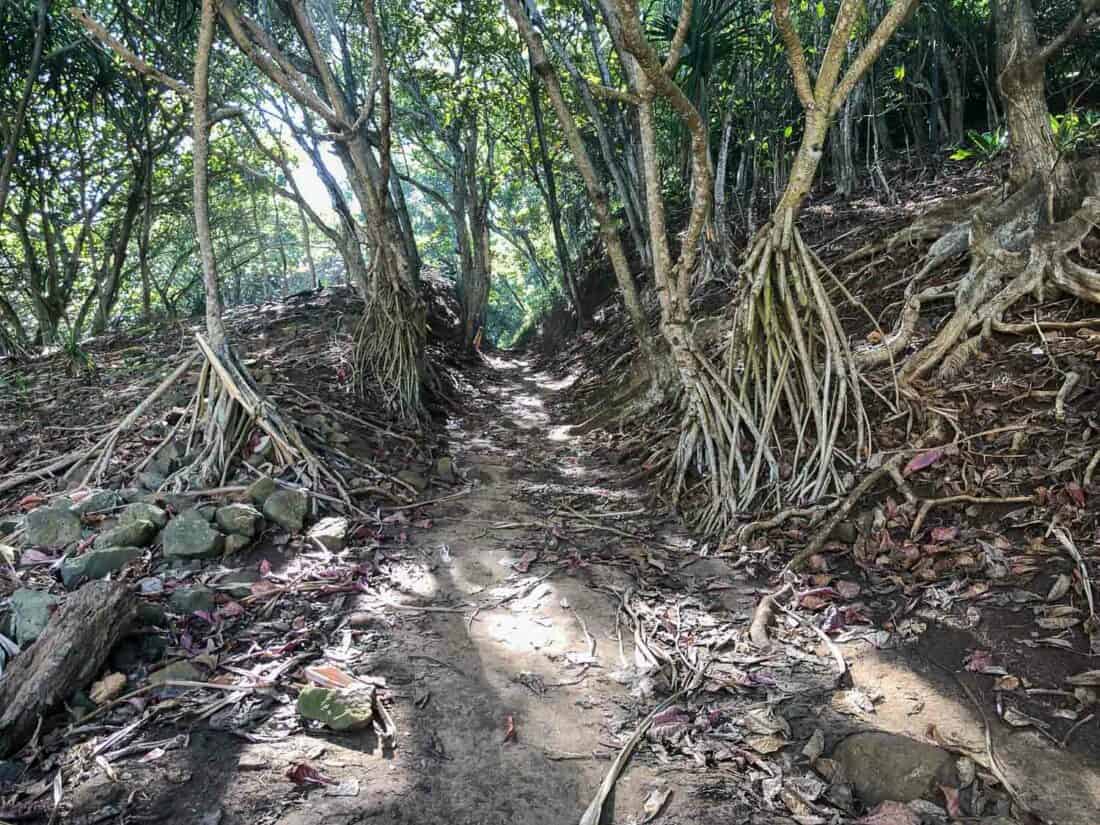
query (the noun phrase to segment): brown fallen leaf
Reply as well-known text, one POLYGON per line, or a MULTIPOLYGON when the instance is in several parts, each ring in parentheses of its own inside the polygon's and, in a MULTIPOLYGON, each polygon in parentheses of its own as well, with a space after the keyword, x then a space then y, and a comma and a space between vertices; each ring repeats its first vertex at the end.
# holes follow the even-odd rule
POLYGON ((640 825, 645 825, 656 819, 660 814, 671 795, 671 789, 667 788, 659 788, 653 790, 649 795, 643 804, 643 817, 640 822, 640 825))
POLYGON ((506 728, 502 744, 510 742, 515 742, 517 739, 517 733, 513 715, 508 715, 506 718, 506 728))
POLYGON ((857 821, 857 825, 920 825, 921 821, 919 815, 903 803, 892 801, 884 801, 866 816, 857 821))
POLYGON ((286 771, 287 778, 298 785, 334 785, 338 784, 336 780, 325 775, 307 763, 301 762, 291 764, 286 771))
POLYGON ((93 684, 89 692, 89 697, 94 704, 101 705, 120 695, 126 684, 127 680, 125 675, 121 673, 111 673, 93 684))

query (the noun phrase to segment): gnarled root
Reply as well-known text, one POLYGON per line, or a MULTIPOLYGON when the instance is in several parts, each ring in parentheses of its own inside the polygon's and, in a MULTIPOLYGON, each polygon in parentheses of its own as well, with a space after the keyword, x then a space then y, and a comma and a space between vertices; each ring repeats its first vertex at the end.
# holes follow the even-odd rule
POLYGON ((418 422, 423 410, 421 392, 424 375, 423 354, 425 331, 425 311, 421 300, 400 279, 383 277, 378 272, 372 280, 372 289, 356 332, 353 359, 355 366, 355 388, 361 397, 373 391, 378 393, 387 409, 406 422, 418 422))
MULTIPOLYGON (((966 249, 970 255, 970 268, 954 289, 955 311, 929 342, 903 362, 897 380, 904 386, 936 369, 938 378, 946 381, 957 375, 990 335, 1003 325, 1004 312, 1029 293, 1041 298, 1046 289, 1053 286, 1089 302, 1100 303, 1100 273, 1076 262, 1072 256, 1100 220, 1100 171, 1091 171, 1088 195, 1070 218, 1055 224, 1041 224, 1047 209, 1044 183, 1036 178, 1004 201, 978 209, 966 225, 966 249)), ((861 367, 885 362, 899 355, 910 343, 923 302, 943 294, 937 287, 917 291, 918 282, 945 259, 934 243, 922 267, 907 289, 906 300, 893 333, 881 343, 856 350, 856 361, 861 367)), ((960 229, 954 226, 944 240, 950 238, 953 251, 960 229)))

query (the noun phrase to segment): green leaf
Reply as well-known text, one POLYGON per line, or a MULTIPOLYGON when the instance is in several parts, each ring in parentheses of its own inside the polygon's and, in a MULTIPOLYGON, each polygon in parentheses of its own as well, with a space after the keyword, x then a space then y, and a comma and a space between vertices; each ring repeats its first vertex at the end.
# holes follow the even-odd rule
POLYGON ((894 68, 894 79, 900 82, 904 81, 905 75, 905 65, 901 65, 894 68))
POLYGON ((968 150, 960 148, 958 149, 949 156, 950 159, 956 161, 960 161, 968 159, 972 154, 972 152, 968 150))
POLYGON ((793 126, 789 125, 784 129, 784 137, 789 139, 793 134, 793 126))
POLYGON ((824 18, 826 14, 825 4, 819 0, 816 7, 817 14, 819 18, 824 18))

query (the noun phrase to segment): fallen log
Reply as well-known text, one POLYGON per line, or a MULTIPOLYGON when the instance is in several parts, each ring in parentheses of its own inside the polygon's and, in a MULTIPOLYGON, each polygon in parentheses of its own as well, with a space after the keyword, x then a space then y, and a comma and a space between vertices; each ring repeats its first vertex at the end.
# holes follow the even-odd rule
POLYGON ((84 687, 99 671, 112 648, 128 629, 136 614, 137 600, 128 588, 117 582, 95 581, 87 584, 71 595, 53 616, 37 641, 17 657, 0 680, 0 759, 17 752, 31 737, 40 719, 75 691, 84 687))

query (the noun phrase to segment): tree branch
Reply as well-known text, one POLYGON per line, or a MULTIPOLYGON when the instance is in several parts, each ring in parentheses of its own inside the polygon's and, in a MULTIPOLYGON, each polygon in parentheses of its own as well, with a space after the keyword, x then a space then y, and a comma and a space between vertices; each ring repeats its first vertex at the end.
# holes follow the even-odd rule
POLYGON ((774 18, 776 26, 784 43, 787 60, 791 70, 794 86, 798 97, 804 109, 811 112, 817 108, 812 89, 810 75, 803 46, 790 18, 790 0, 774 0, 774 18))
MULTIPOLYGON (((850 66, 831 97, 830 112, 833 116, 838 112, 844 101, 854 88, 875 62, 888 41, 921 0, 896 0, 890 9, 876 28, 868 42, 850 66)), ((1090 0, 1095 3, 1100 0, 1090 0)))
POLYGON ((1100 11, 1100 0, 1081 0, 1080 8, 1077 13, 1062 31, 1032 58, 1031 63, 1044 65, 1071 41, 1081 34, 1088 25, 1088 19, 1091 15, 1100 11))

